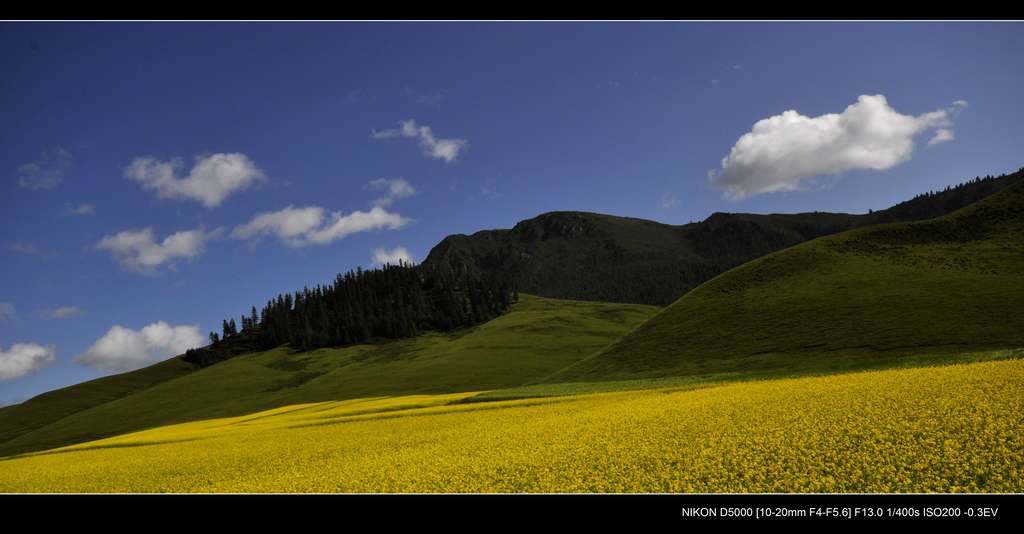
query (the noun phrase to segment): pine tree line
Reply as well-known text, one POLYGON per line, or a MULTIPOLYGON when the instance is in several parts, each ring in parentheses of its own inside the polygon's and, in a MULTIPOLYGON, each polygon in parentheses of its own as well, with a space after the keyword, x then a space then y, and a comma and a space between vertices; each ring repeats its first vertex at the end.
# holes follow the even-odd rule
POLYGON ((210 332, 210 346, 186 351, 185 360, 200 365, 207 365, 246 352, 271 349, 284 344, 301 351, 324 347, 348 345, 382 338, 389 339, 412 337, 426 331, 448 331, 489 321, 507 310, 518 296, 508 279, 487 273, 473 275, 463 272, 456 274, 450 269, 426 269, 401 263, 370 270, 357 269, 337 276, 332 283, 304 289, 293 294, 282 294, 267 302, 260 313, 253 307, 250 313, 241 317, 241 331, 233 318, 223 320, 221 333, 210 332))

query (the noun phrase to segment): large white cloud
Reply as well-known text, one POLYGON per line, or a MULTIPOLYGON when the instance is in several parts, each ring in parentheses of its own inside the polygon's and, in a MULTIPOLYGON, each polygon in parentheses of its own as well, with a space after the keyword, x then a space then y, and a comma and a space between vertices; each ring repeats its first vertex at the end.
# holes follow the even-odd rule
POLYGON ((400 229, 412 220, 396 213, 390 212, 377 205, 367 212, 355 211, 345 215, 341 212, 334 212, 329 215, 323 207, 312 207, 296 208, 289 206, 281 210, 258 214, 246 224, 235 227, 230 235, 237 239, 248 239, 262 235, 274 235, 289 245, 297 247, 318 244, 326 244, 355 233, 380 229, 400 229))
POLYGON ((52 189, 58 186, 71 166, 72 156, 67 150, 58 147, 44 152, 39 160, 18 166, 19 176, 18 183, 20 187, 32 190, 52 189))
POLYGON ((193 260, 204 252, 206 241, 217 236, 219 231, 207 232, 202 229, 183 231, 172 234, 157 242, 151 227, 138 230, 128 230, 106 236, 96 245, 98 249, 109 251, 116 260, 128 269, 145 274, 154 274, 161 265, 181 259, 193 260))
POLYGON ((244 190, 265 180, 267 175, 244 154, 238 153, 219 153, 195 158, 196 162, 186 177, 178 177, 177 173, 184 166, 180 158, 162 162, 152 158, 137 158, 124 170, 125 177, 138 182, 146 189, 156 191, 161 198, 184 198, 198 201, 208 208, 218 206, 232 193, 244 190))
POLYGON ((158 321, 139 330, 135 330, 118 325, 112 327, 83 353, 75 358, 76 363, 103 371, 121 372, 140 368, 165 358, 183 353, 190 348, 196 348, 205 345, 205 337, 201 335, 197 325, 183 325, 173 326, 164 321, 158 321))
POLYGON ((55 348, 51 346, 44 346, 34 343, 15 343, 6 351, 0 347, 0 381, 18 378, 55 361, 55 348))
POLYGON ((380 131, 373 131, 371 135, 373 139, 388 139, 400 137, 409 138, 417 138, 424 155, 436 159, 441 159, 449 163, 456 160, 461 152, 468 148, 468 141, 464 139, 450 138, 436 138, 430 126, 418 125, 413 118, 408 120, 400 122, 400 127, 396 129, 388 129, 380 131))
POLYGON ((862 95, 842 112, 809 117, 792 110, 758 121, 749 132, 741 136, 721 163, 721 169, 710 173, 713 185, 725 190, 727 198, 739 199, 758 194, 802 189, 805 180, 855 169, 884 170, 911 159, 915 136, 924 132, 937 130, 929 145, 953 139, 952 123, 959 111, 967 106, 966 101, 957 101, 949 108, 914 116, 901 114, 891 107, 884 95, 862 95))
POLYGON ((408 264, 415 263, 413 256, 404 246, 399 246, 389 250, 382 248, 378 248, 374 250, 372 260, 374 265, 397 265, 401 262, 408 264))
POLYGON ((384 196, 376 198, 373 203, 376 206, 388 207, 395 201, 415 195, 416 191, 408 181, 402 178, 393 179, 379 178, 368 183, 366 187, 371 190, 381 190, 385 191, 384 196))

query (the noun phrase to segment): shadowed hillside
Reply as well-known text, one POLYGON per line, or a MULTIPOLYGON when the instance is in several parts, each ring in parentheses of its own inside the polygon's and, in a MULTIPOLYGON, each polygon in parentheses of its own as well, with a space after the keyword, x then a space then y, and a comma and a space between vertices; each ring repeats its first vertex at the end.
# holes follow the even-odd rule
POLYGON ((469 235, 449 235, 431 250, 423 265, 425 269, 449 267, 456 272, 488 272, 512 279, 520 291, 554 298, 667 305, 691 289, 725 271, 756 258, 812 239, 871 224, 927 219, 942 216, 1023 180, 1024 171, 1009 175, 981 178, 935 193, 926 193, 890 208, 861 215, 818 212, 794 214, 745 214, 715 213, 700 223, 676 226, 640 219, 581 212, 550 212, 519 223, 509 230, 488 230, 469 235))

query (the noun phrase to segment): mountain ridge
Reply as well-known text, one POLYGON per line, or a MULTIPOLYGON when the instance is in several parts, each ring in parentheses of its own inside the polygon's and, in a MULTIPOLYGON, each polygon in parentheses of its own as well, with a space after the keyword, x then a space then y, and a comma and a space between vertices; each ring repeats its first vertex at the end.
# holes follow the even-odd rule
POLYGON ((753 259, 819 237, 874 224, 922 220, 941 216, 982 199, 1024 179, 1024 171, 975 179, 941 191, 924 193, 886 209, 859 214, 814 211, 791 214, 766 214, 714 212, 702 221, 675 226, 639 218, 579 211, 552 211, 518 222, 510 229, 489 229, 467 234, 450 234, 433 247, 421 264, 428 269, 449 268, 456 272, 496 272, 511 278, 520 291, 550 298, 646 304, 666 306, 693 288, 723 272, 753 259))

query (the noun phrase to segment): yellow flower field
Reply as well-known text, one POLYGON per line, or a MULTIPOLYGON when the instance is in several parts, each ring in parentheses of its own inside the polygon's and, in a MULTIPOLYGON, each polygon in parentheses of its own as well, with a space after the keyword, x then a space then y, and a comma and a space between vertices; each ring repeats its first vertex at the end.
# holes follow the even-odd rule
POLYGON ((0 492, 758 492, 1024 492, 1024 360, 1005 361, 730 384, 695 390, 652 390, 472 404, 449 404, 472 394, 426 395, 297 405, 246 416, 169 426, 21 457, 0 459, 0 492))

